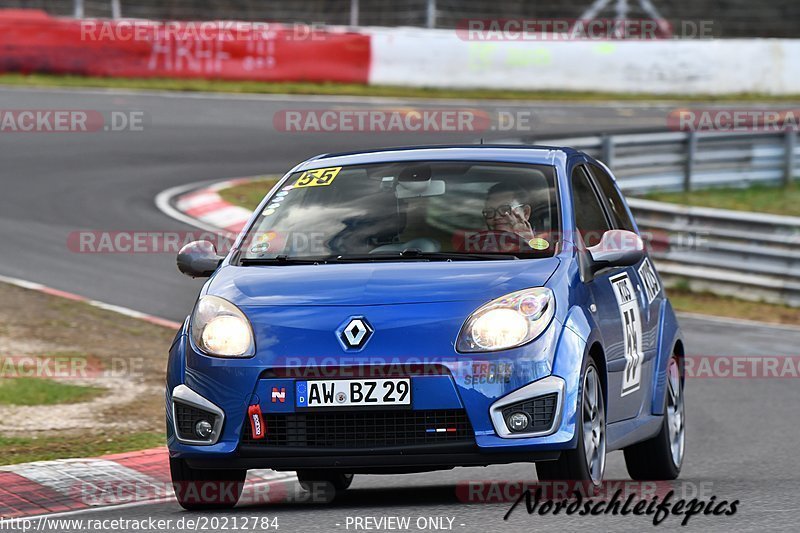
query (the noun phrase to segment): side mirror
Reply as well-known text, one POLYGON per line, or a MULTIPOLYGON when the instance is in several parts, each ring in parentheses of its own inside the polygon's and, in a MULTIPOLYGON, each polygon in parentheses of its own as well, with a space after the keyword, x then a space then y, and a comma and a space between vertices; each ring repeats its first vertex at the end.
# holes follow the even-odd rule
POLYGON ((182 247, 177 256, 177 265, 180 272, 193 278, 204 277, 209 277, 218 267, 220 263, 224 258, 218 255, 214 244, 205 240, 191 242, 182 247))
POLYGON ((590 268, 593 273, 608 267, 619 267, 635 265, 644 258, 644 244, 640 236, 633 232, 625 230, 610 230, 603 234, 600 243, 587 249, 591 260, 590 268))

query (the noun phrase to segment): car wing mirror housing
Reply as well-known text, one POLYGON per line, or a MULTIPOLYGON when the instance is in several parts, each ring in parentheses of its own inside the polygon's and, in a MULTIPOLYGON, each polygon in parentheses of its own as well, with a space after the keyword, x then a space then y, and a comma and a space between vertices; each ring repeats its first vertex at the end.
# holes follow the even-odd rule
POLYGON ((182 247, 177 256, 177 265, 180 272, 193 278, 209 277, 217 269, 224 258, 218 255, 217 250, 212 242, 205 240, 200 240, 191 242, 182 247))
POLYGON ((591 260, 590 265, 592 273, 611 267, 623 267, 637 264, 644 258, 645 250, 643 241, 640 236, 631 231, 615 229, 605 232, 597 245, 587 248, 588 254, 591 260))

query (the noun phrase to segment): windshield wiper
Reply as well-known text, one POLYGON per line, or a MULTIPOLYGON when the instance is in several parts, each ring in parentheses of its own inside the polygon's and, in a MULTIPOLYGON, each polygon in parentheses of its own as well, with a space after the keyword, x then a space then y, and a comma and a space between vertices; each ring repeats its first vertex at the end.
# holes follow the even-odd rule
POLYGON ((344 254, 331 259, 330 262, 388 261, 400 259, 405 260, 436 261, 459 261, 482 260, 509 260, 520 259, 516 255, 504 254, 481 254, 449 252, 426 252, 416 249, 406 249, 406 250, 395 252, 379 252, 367 254, 344 254))
POLYGON ((240 266, 279 265, 301 265, 387 261, 467 261, 490 260, 515 260, 520 258, 516 255, 504 254, 485 254, 442 252, 423 252, 417 249, 408 249, 403 251, 381 252, 366 254, 347 254, 313 257, 293 257, 285 255, 279 255, 275 257, 251 258, 241 258, 238 262, 240 266))
POLYGON ((239 264, 242 266, 259 265, 298 265, 317 264, 326 262, 327 258, 323 257, 319 258, 309 257, 304 258, 300 257, 291 257, 284 255, 279 255, 275 257, 251 258, 246 257, 239 260, 239 264))

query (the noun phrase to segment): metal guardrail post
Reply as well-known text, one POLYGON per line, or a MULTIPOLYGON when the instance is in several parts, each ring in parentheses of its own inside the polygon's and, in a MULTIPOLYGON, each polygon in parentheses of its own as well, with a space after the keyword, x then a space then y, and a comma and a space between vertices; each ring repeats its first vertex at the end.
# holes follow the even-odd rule
POLYGON ((435 28, 436 24, 436 0, 427 0, 426 17, 426 28, 435 28))
POLYGON ((120 19, 121 17, 121 0, 111 0, 111 8, 112 18, 115 19, 120 19))
POLYGON ((793 181, 795 169, 794 168, 794 155, 797 136, 797 132, 796 132, 790 128, 785 131, 784 154, 784 163, 783 184, 788 187, 793 181))
POLYGON ((683 191, 687 193, 692 191, 692 177, 694 169, 695 156, 697 148, 697 134, 693 131, 687 132, 686 145, 686 157, 684 171, 683 191))
POLYGON ((74 0, 74 9, 73 13, 75 18, 83 18, 84 16, 84 1, 82 0, 74 0))
POLYGON ((612 135, 607 134, 602 136, 601 155, 601 159, 607 166, 611 167, 613 166, 614 152, 614 139, 612 135))
POLYGON ((358 26, 359 20, 359 0, 351 0, 350 7, 350 26, 358 26))

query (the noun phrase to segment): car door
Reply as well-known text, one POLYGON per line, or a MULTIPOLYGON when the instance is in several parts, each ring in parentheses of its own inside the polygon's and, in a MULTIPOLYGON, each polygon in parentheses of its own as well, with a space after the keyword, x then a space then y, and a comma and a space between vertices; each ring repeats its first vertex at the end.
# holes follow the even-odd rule
MULTIPOLYGON (((592 300, 589 310, 601 332, 607 362, 608 384, 607 421, 613 422, 634 417, 638 414, 643 399, 642 390, 642 366, 644 359, 642 348, 643 335, 641 305, 636 291, 637 279, 632 268, 614 267, 599 271, 587 285, 592 300)), ((573 209, 578 237, 586 248, 599 244, 604 233, 614 227, 614 222, 607 208, 601 192, 587 166, 583 164, 574 168, 571 178, 573 209)))
MULTIPOLYGON (((641 312, 642 341, 641 348, 644 358, 642 364, 643 384, 643 399, 649 397, 654 362, 658 348, 658 325, 663 294, 660 279, 649 257, 646 253, 643 260, 628 269, 636 294, 641 312)), ((621 229, 639 233, 637 228, 619 189, 611 175, 601 166, 589 162, 587 166, 593 177, 604 202, 612 225, 616 229, 621 229)))

